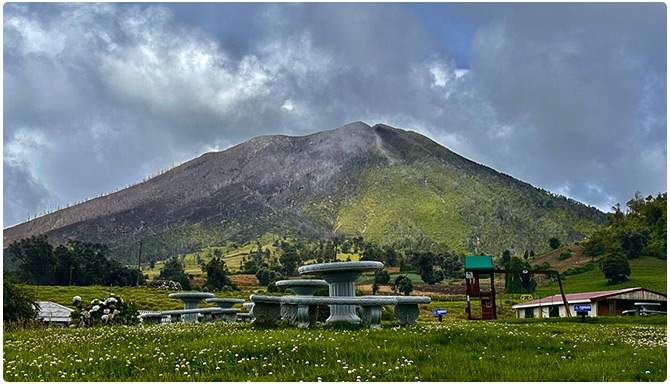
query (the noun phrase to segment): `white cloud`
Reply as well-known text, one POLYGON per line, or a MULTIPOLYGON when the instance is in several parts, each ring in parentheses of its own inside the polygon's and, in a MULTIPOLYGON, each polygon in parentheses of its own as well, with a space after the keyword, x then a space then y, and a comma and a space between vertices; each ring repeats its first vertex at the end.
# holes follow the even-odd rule
POLYGON ((445 51, 440 36, 430 35, 401 4, 273 4, 232 8, 227 4, 208 5, 206 10, 221 9, 216 19, 218 35, 192 23, 200 17, 183 18, 166 4, 10 4, 4 7, 4 103, 5 167, 12 167, 12 179, 5 178, 5 186, 19 191, 5 200, 5 209, 38 212, 56 195, 67 203, 116 189, 209 150, 220 150, 262 133, 306 134, 356 121, 379 122, 423 133, 462 155, 545 189, 564 192, 594 205, 627 199, 637 188, 648 194, 666 187, 666 125, 665 34, 657 32, 660 23, 634 5, 566 5, 546 14, 540 5, 496 8, 494 16, 480 19, 469 50, 470 68, 458 68, 445 51), (18 182, 27 173, 42 187, 18 182), (31 199, 20 199, 22 187, 33 191, 31 199), (238 24, 240 12, 254 13, 238 24))
POLYGON ((290 99, 286 99, 281 108, 289 112, 291 112, 295 109, 293 101, 290 99))

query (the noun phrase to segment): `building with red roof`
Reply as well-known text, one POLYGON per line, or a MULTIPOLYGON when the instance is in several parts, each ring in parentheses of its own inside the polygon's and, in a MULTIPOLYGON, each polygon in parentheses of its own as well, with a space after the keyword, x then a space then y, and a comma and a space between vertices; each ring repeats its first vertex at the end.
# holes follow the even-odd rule
MULTIPOLYGON (((623 311, 636 309, 636 303, 660 303, 659 307, 662 311, 666 311, 667 305, 667 294, 650 290, 639 287, 616 290, 565 294, 572 317, 576 315, 575 305, 589 304, 591 308, 587 316, 606 316, 621 315, 623 311)), ((560 294, 522 303, 512 306, 516 311, 516 318, 562 317, 566 317, 566 310, 560 294)))

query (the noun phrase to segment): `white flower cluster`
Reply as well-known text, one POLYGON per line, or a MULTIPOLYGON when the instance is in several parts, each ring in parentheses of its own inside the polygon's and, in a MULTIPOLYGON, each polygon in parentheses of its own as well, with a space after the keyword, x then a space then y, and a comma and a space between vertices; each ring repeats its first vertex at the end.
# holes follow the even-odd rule
POLYGON ((117 309, 117 304, 123 304, 123 298, 111 296, 103 300, 97 299, 91 300, 90 304, 84 308, 82 308, 82 300, 80 296, 75 296, 73 299, 73 304, 79 309, 79 313, 75 312, 80 320, 80 326, 89 326, 94 324, 96 317, 105 322, 105 323, 112 320, 121 313, 119 309, 117 309))

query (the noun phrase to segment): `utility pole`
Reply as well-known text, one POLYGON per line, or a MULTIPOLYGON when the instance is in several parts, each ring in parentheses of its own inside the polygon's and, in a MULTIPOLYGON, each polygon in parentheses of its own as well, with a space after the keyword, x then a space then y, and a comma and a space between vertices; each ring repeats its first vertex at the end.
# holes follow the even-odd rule
POLYGON ((140 278, 140 277, 142 273, 141 268, 141 264, 142 246, 142 240, 140 240, 140 246, 138 256, 138 273, 137 277, 136 286, 139 286, 140 278))
POLYGON ((72 264, 70 267, 69 282, 70 287, 72 284, 72 278, 74 266, 72 264))

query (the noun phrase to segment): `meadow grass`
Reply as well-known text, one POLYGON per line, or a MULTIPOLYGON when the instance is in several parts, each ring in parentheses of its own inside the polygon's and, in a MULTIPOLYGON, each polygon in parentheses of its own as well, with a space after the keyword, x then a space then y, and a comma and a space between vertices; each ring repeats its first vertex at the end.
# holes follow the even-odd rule
POLYGON ((11 381, 342 381, 661 381, 666 379, 667 328, 665 324, 636 323, 634 318, 625 318, 626 323, 617 322, 582 324, 571 321, 554 322, 532 321, 498 321, 423 323, 414 327, 396 328, 389 323, 377 330, 322 326, 309 330, 284 327, 273 329, 254 329, 251 324, 211 323, 195 324, 183 323, 137 327, 117 326, 88 329, 63 329, 29 330, 4 333, 4 380, 11 381))
MULTIPOLYGON (((150 288, 142 286, 138 287, 121 287, 87 286, 82 287, 76 286, 35 286, 25 285, 24 287, 35 296, 37 300, 44 301, 52 301, 72 308, 72 298, 78 294, 86 304, 95 298, 104 299, 108 297, 110 293, 114 293, 120 296, 125 300, 134 302, 139 310, 166 310, 183 308, 183 303, 179 300, 169 299, 167 295, 177 291, 168 291, 155 288, 150 288)), ((250 294, 258 292, 260 287, 240 287, 240 291, 224 292, 215 292, 216 297, 230 297, 248 300, 250 294)), ((202 301, 200 307, 214 307, 215 305, 202 301)))

